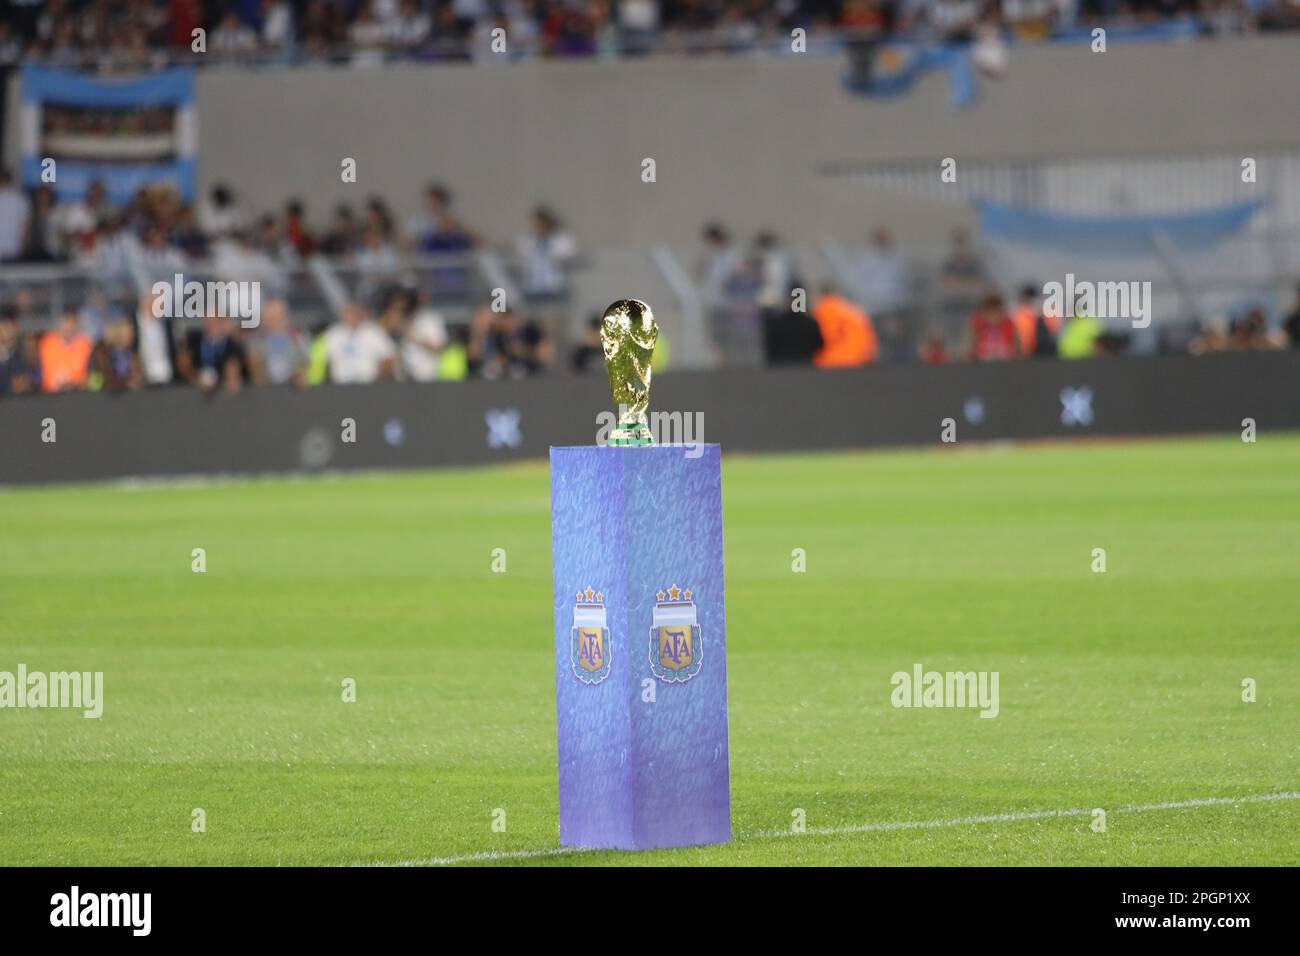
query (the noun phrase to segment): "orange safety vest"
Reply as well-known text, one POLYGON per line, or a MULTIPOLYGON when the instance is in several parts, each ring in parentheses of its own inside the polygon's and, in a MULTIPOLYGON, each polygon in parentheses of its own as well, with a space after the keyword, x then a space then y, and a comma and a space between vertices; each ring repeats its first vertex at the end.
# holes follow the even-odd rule
POLYGON ((91 339, 83 334, 78 334, 71 341, 67 341, 56 331, 43 335, 39 345, 42 390, 46 392, 56 392, 68 385, 84 386, 87 382, 89 361, 93 346, 91 339))
MULTIPOLYGON (((1017 306, 1013 314, 1013 318, 1018 333, 1022 354, 1027 355, 1034 354, 1037 344, 1037 336, 1036 325, 1038 313, 1031 305, 1023 303, 1017 306)), ((1060 318, 1049 313, 1045 310, 1042 315, 1046 326, 1055 336, 1059 333, 1062 324, 1060 318)))
POLYGON ((1022 355, 1033 355, 1036 345, 1036 325, 1037 315, 1036 311, 1031 305, 1022 303, 1015 308, 1012 317, 1016 327, 1019 339, 1020 348, 1022 355))
POLYGON ((813 315, 819 326, 823 340, 823 347, 814 356, 814 364, 819 367, 840 367, 866 364, 877 360, 879 350, 877 337, 868 314, 849 300, 839 295, 825 295, 814 306, 813 315))

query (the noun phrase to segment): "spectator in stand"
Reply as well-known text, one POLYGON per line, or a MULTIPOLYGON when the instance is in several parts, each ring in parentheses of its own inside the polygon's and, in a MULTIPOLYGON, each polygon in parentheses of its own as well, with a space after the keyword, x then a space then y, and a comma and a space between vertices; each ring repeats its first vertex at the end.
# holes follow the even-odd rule
POLYGON ((713 32, 724 49, 730 51, 741 51, 751 49, 760 37, 761 29, 755 18, 756 13, 747 4, 735 2, 723 4, 719 21, 716 25, 713 32))
POLYGON ((572 235, 565 230, 554 212, 545 206, 539 205, 532 210, 529 231, 517 239, 517 252, 521 267, 523 292, 531 305, 548 304, 562 305, 567 299, 568 281, 566 270, 576 257, 577 247, 572 235))
POLYGON ((431 202, 429 207, 431 216, 426 227, 422 228, 418 239, 417 248, 422 252, 430 254, 455 253, 467 251, 477 246, 479 241, 476 235, 465 227, 453 213, 449 203, 431 202))
POLYGON ((937 275, 937 296, 942 326, 949 329, 968 323, 971 312, 978 308, 989 287, 986 271, 979 256, 971 247, 969 235, 964 229, 958 228, 951 232, 951 249, 940 265, 937 275))
POLYGON ((322 254, 333 257, 344 257, 350 255, 355 249, 358 228, 356 218, 351 208, 344 203, 336 207, 331 225, 321 241, 320 248, 322 254))
POLYGON ((736 351, 733 313, 734 297, 744 292, 746 264, 741 252, 733 245, 729 232, 722 224, 714 222, 705 225, 702 234, 705 251, 696 268, 702 303, 708 311, 712 340, 718 348, 724 361, 736 351))
POLYGON ((281 234, 275 215, 267 213, 258 217, 256 227, 253 236, 253 249, 259 254, 274 262, 281 262, 285 257, 287 241, 281 234))
POLYGON ((1188 344, 1187 349, 1188 353, 1194 355, 1202 355, 1226 350, 1230 345, 1228 322, 1227 318, 1222 316, 1216 316, 1198 322, 1197 333, 1188 344))
POLYGON ((973 297, 981 295, 988 285, 988 276, 982 259, 972 246, 969 233, 964 228, 955 228, 951 234, 951 250, 940 266, 940 280, 944 293, 956 297, 973 297))
POLYGON ((233 192, 228 186, 218 183, 210 191, 208 202, 199 210, 199 225, 209 237, 215 239, 243 229, 246 222, 246 217, 233 192))
POLYGON ((868 313, 827 284, 814 307, 813 316, 820 330, 823 346, 814 356, 814 364, 823 368, 858 366, 876 361, 879 354, 878 341, 868 313))
POLYGON ((112 212, 103 219, 94 233, 89 236, 76 260, 83 268, 95 272, 102 282, 127 284, 131 279, 131 263, 141 246, 133 234, 126 228, 123 216, 120 212, 112 212))
POLYGON ((24 262, 53 262, 63 258, 63 241, 58 229, 54 190, 48 185, 43 184, 34 191, 31 212, 26 223, 22 257, 24 262))
POLYGON ((42 391, 49 393, 81 390, 87 387, 90 357, 94 346, 90 337, 81 331, 76 313, 69 310, 62 315, 57 330, 45 333, 40 339, 40 376, 42 391))
POLYGON ((1041 297, 1037 288, 1033 283, 1022 286, 1017 304, 1013 312, 1013 320, 1016 326, 1021 352, 1024 356, 1051 357, 1056 355, 1056 338, 1061 326, 1059 317, 1047 315, 1040 302, 1041 297))
POLYGON ((119 304, 111 299, 106 289, 101 286, 92 286, 89 290, 86 298, 78 310, 79 327, 96 343, 102 340, 110 323, 125 316, 123 310, 119 304))
POLYGON ((794 285, 791 279, 791 286, 783 297, 785 310, 772 309, 763 311, 763 335, 765 360, 768 365, 810 365, 823 349, 825 344, 819 322, 803 309, 795 309, 794 285))
POLYGON ((285 287, 286 279, 283 271, 272 256, 256 247, 250 234, 241 231, 227 235, 212 244, 212 270, 216 277, 223 281, 262 282, 263 295, 280 291, 285 287))
POLYGON ((1001 0, 1002 18, 1017 40, 1045 40, 1052 32, 1053 22, 1057 15, 1057 0, 1001 0))
POLYGON ((386 31, 384 25, 376 18, 373 0, 363 0, 358 9, 357 17, 347 29, 347 40, 353 51, 353 63, 365 63, 382 62, 382 51, 386 41, 386 31))
POLYGON ((924 0, 920 3, 910 4, 905 14, 904 27, 911 27, 915 21, 927 24, 934 38, 947 43, 969 43, 973 37, 975 28, 980 18, 982 7, 980 0, 924 0))
POLYGON ((100 221, 110 216, 115 211, 110 207, 106 187, 101 179, 90 182, 84 199, 76 199, 56 205, 53 215, 56 227, 63 240, 65 254, 74 255, 81 251, 91 241, 100 221))
POLYGON ((328 52, 344 42, 346 30, 343 10, 341 5, 324 0, 308 0, 300 32, 304 47, 308 53, 319 56, 328 52))
POLYGON ((641 53, 649 50, 653 45, 660 18, 660 4, 654 0, 617 0, 615 7, 621 46, 624 51, 630 53, 641 53))
POLYGON ((12 306, 7 306, 0 313, 0 397, 31 392, 39 388, 39 360, 30 347, 30 338, 22 336, 16 312, 12 306))
POLYGON ((300 200, 295 199, 285 203, 285 237, 288 243, 299 257, 305 258, 313 254, 316 250, 316 241, 306 226, 305 217, 305 207, 300 200))
POLYGON ((908 261, 895 247, 891 234, 885 228, 878 228, 872 231, 869 245, 859 259, 857 273, 858 283, 865 306, 874 313, 891 314, 905 309, 909 304, 910 296, 911 270, 908 261))
MULTIPOLYGON (((0 68, 6 68, 14 66, 20 62, 22 54, 22 44, 20 38, 14 35, 12 28, 8 20, 0 21, 0 68)), ((11 6, 19 6, 11 0, 11 6)))
POLYGON ((411 250, 423 250, 426 239, 433 235, 441 215, 449 211, 451 204, 451 193, 443 183, 434 182, 425 186, 422 209, 410 217, 407 222, 405 245, 411 250))
POLYGON ((846 33, 865 38, 875 39, 888 32, 893 14, 893 9, 879 0, 845 0, 839 20, 839 25, 846 33))
POLYGON ((262 0, 260 7, 260 44, 263 50, 270 52, 288 52, 294 41, 293 11, 291 4, 283 0, 262 0))
POLYGON ((249 364, 253 383, 258 384, 283 385, 303 385, 309 356, 308 344, 298 328, 290 321, 286 301, 273 297, 262 305, 260 326, 248 343, 249 364))
POLYGON ((797 283, 793 282, 794 263, 791 256, 775 233, 765 230, 755 236, 753 255, 756 265, 758 284, 756 299, 763 320, 783 317, 790 310, 792 289, 797 283))
POLYGON ((551 4, 542 27, 542 35, 546 52, 554 56, 572 57, 592 55, 596 49, 595 35, 596 25, 594 18, 585 10, 576 5, 551 4))
POLYGON ((207 48, 209 54, 217 57, 240 58, 258 52, 258 38, 256 33, 241 20, 237 11, 233 7, 226 10, 208 37, 207 48))
POLYGON ((167 8, 170 20, 166 33, 168 45, 175 48, 192 49, 193 31, 204 27, 203 0, 168 0, 167 8))
POLYGON ((1104 330, 1099 321, 1085 313, 1076 301, 1071 317, 1064 323, 1058 339, 1057 347, 1059 357, 1065 359, 1079 359, 1092 357, 1098 353, 1098 341, 1104 330))
POLYGON ((371 196, 366 202, 364 214, 365 218, 363 229, 374 229, 378 231, 386 242, 392 242, 396 239, 393 217, 386 201, 381 196, 371 196))
POLYGON ((182 378, 206 392, 211 392, 222 386, 229 392, 239 392, 248 376, 247 355, 234 333, 233 319, 215 315, 207 315, 202 321, 201 328, 193 330, 187 335, 186 346, 177 356, 178 370, 182 378))
POLYGON ((26 196, 16 183, 10 170, 0 168, 0 262, 17 260, 22 253, 30 212, 30 204, 26 196))
POLYGON ((91 365, 95 376, 102 388, 110 392, 140 389, 144 384, 142 368, 134 347, 134 329, 129 321, 119 318, 107 324, 104 337, 95 347, 91 359, 91 365))
POLYGON ((455 325, 448 329, 448 345, 442 352, 439 363, 439 380, 445 382, 465 380, 469 374, 468 350, 469 328, 465 325, 455 325))
POLYGON ((1019 336, 1015 323, 1006 311, 1004 301, 1000 295, 990 294, 981 301, 970 317, 970 336, 969 355, 973 361, 998 361, 1010 359, 1020 355, 1019 336))
POLYGON ((1016 328, 1019 351, 1021 355, 1028 356, 1034 354, 1036 346, 1036 332, 1039 310, 1037 300, 1038 296, 1035 287, 1029 283, 1021 287, 1019 296, 1012 312, 1012 319, 1016 328))
POLYGON ((404 298, 406 305, 404 319, 400 331, 400 350, 402 374, 405 379, 420 382, 432 382, 441 376, 442 354, 449 344, 447 328, 442 316, 426 301, 420 301, 412 292, 404 292, 404 298))
POLYGON ((591 315, 583 330, 582 337, 571 353, 570 364, 572 371, 581 374, 596 370, 604 370, 603 344, 600 335, 602 324, 601 314, 591 315))
POLYGON ((1293 310, 1285 320, 1283 327, 1291 349, 1300 349, 1300 285, 1297 284, 1295 304, 1293 310))
POLYGON ((552 358, 551 342, 540 324, 534 320, 520 321, 513 311, 496 312, 484 305, 475 314, 471 322, 467 356, 470 373, 485 379, 516 378, 539 373, 549 366, 552 358))
POLYGON ((399 262, 396 249, 387 239, 379 227, 375 225, 368 225, 364 233, 362 245, 354 257, 359 279, 357 293, 360 298, 368 299, 375 295, 384 285, 391 282, 398 272, 399 262))
MULTIPOLYGON (((13 295, 13 299, 11 305, 7 307, 17 317, 20 327, 30 329, 36 328, 40 323, 36 312, 34 295, 29 288, 19 288, 13 295)), ((31 332, 30 335, 36 335, 35 331, 31 332)))
POLYGON ((922 363, 934 365, 948 363, 950 359, 949 350, 942 334, 936 329, 932 327, 925 332, 918 350, 918 357, 922 363))
POLYGON ((155 315, 155 302, 161 297, 151 291, 141 300, 136 319, 139 340, 138 345, 143 380, 146 385, 169 385, 173 380, 175 359, 171 317, 155 315))
POLYGON ((723 225, 717 222, 706 224, 701 235, 705 246, 705 253, 697 268, 697 274, 701 289, 701 296, 706 305, 712 309, 725 308, 729 301, 729 290, 735 277, 743 268, 741 253, 733 246, 729 233, 723 225))
POLYGON ((184 273, 187 267, 186 257, 178 248, 168 242, 167 234, 161 225, 151 225, 147 230, 137 261, 150 283, 161 280, 170 282, 177 273, 184 273))
POLYGON ((428 14, 422 10, 416 0, 402 0, 395 15, 384 21, 385 41, 394 49, 407 51, 419 48, 428 40, 432 29, 432 22, 428 14))
POLYGON ((881 227, 872 232, 870 244, 858 262, 858 280, 865 307, 873 317, 880 336, 882 355, 890 361, 906 361, 911 359, 916 349, 914 334, 911 330, 913 319, 913 277, 911 264, 895 246, 891 234, 881 227))
POLYGON ((1270 333, 1266 316, 1262 307, 1254 306, 1246 314, 1232 323, 1230 332, 1231 338, 1231 348, 1238 350, 1272 350, 1283 347, 1280 338, 1270 333))
POLYGON ((343 307, 341 319, 323 334, 330 381, 339 384, 365 384, 393 378, 396 369, 397 351, 390 336, 377 324, 371 320, 360 304, 352 303, 343 307))
POLYGON ((194 211, 190 206, 184 206, 179 212, 172 231, 171 242, 186 258, 203 259, 209 255, 209 244, 207 236, 200 230, 194 211))
MULTIPOLYGON (((433 218, 432 229, 424 233, 419 246, 420 251, 426 254, 449 256, 466 254, 478 244, 477 237, 463 226, 452 213, 449 205, 435 203, 430 205, 433 218)), ((445 265, 434 268, 429 276, 436 291, 448 295, 462 294, 468 286, 470 273, 465 265, 445 265)))

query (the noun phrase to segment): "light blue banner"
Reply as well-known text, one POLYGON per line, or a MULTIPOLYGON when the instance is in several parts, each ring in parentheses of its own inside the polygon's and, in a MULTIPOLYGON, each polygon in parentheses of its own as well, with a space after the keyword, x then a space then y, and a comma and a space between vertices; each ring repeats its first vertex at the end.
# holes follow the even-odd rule
POLYGON ((1260 199, 1181 213, 1091 216, 1057 213, 978 200, 974 204, 979 214, 981 232, 989 238, 1026 243, 1048 243, 1059 248, 1113 254, 1150 252, 1152 236, 1161 234, 1182 251, 1195 251, 1210 248, 1241 231, 1264 204, 1260 199))
POLYGON ((173 68, 153 73, 117 78, 95 77, 76 71, 29 64, 21 70, 21 100, 23 140, 21 144, 21 168, 23 184, 31 189, 42 184, 42 163, 46 156, 43 141, 43 112, 50 107, 71 107, 89 110, 141 109, 170 106, 175 108, 174 158, 165 160, 147 159, 128 161, 81 157, 58 157, 53 186, 60 199, 81 198, 92 181, 103 181, 113 203, 126 203, 141 187, 163 182, 175 186, 187 202, 193 202, 197 191, 197 123, 195 119, 194 73, 191 68, 173 68))

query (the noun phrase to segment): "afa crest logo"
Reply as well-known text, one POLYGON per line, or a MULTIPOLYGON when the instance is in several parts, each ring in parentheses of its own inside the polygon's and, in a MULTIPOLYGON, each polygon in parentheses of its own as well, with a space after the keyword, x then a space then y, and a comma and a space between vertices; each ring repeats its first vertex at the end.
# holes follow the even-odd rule
POLYGON ((589 586, 583 591, 578 591, 573 613, 573 625, 571 631, 571 660, 574 673, 578 680, 586 684, 599 684, 611 674, 611 643, 602 593, 589 586))
POLYGON ((653 610, 652 625, 650 629, 649 654, 652 673, 660 680, 670 683, 685 682, 698 674, 701 668, 704 648, 701 631, 697 617, 697 609, 689 589, 683 591, 675 583, 666 591, 657 592, 657 603, 653 610))

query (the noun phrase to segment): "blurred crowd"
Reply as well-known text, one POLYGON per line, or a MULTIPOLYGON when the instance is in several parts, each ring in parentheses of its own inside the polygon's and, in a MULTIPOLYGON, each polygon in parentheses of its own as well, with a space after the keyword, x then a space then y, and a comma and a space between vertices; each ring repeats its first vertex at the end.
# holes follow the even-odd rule
POLYGON ((94 389, 120 390, 180 383, 235 391, 247 384, 365 383, 378 381, 516 377, 540 373, 554 364, 553 331, 569 304, 569 268, 579 255, 575 241, 552 209, 538 204, 514 240, 495 244, 509 261, 517 293, 515 303, 484 289, 471 255, 486 242, 453 211, 452 192, 440 183, 429 184, 413 214, 401 223, 384 200, 373 196, 359 209, 339 204, 320 228, 313 228, 304 204, 290 199, 279 212, 251 213, 228 186, 215 185, 195 210, 168 187, 143 188, 126 205, 114 206, 102 184, 92 183, 85 198, 59 203, 48 186, 25 194, 6 170, 0 175, 0 393, 94 389), (184 316, 175 308, 155 307, 153 283, 172 283, 176 275, 259 284, 260 312, 256 324, 230 315, 184 316), (328 257, 345 288, 337 322, 324 302, 312 315, 294 314, 294 280, 317 255, 328 257), (64 310, 51 330, 47 305, 37 300, 41 277, 22 267, 64 262, 89 283, 80 301, 64 310), (435 305, 442 300, 470 313, 468 320, 449 324, 435 305))
MULTIPOLYGON (((490 242, 460 217, 449 187, 432 181, 403 222, 380 197, 335 208, 316 222, 302 202, 290 199, 276 212, 252 212, 228 186, 216 184, 194 209, 168 187, 143 188, 127 204, 114 205, 101 183, 92 184, 85 198, 60 202, 46 186, 28 194, 0 172, 0 394, 178 386, 235 392, 246 386, 513 378, 555 372, 604 372, 597 315, 573 335, 572 269, 581 261, 578 244, 554 210, 538 204, 513 240, 490 242), (153 282, 171 283, 176 275, 260 284, 260 311, 254 323, 229 314, 188 315, 155 304, 153 282), (308 308, 293 281, 319 255, 342 280, 341 301, 308 308), (25 265, 70 264, 52 286, 81 276, 86 287, 61 310, 37 295, 44 287, 25 265), (487 248, 509 263, 512 296, 485 283, 474 255, 487 248)), ((743 367, 790 364, 826 367, 1055 357, 1071 359, 1121 353, 1128 339, 1080 308, 1051 312, 1034 282, 1005 298, 970 234, 954 229, 947 252, 925 276, 885 228, 876 228, 833 284, 806 282, 793 255, 772 230, 738 242, 721 222, 703 226, 693 280, 707 329, 705 365, 743 367)), ((1245 349, 1300 348, 1300 288, 1295 305, 1279 329, 1271 329, 1262 307, 1205 321, 1175 349, 1195 353, 1245 349)), ((656 351, 656 367, 663 368, 673 347, 665 335, 656 351)))
POLYGON ((0 19, 0 66, 30 60, 72 65, 93 62, 105 67, 140 68, 194 52, 194 30, 204 30, 203 55, 215 59, 380 59, 388 57, 465 58, 492 51, 493 30, 504 30, 512 49, 559 57, 642 53, 654 49, 746 50, 788 36, 798 26, 816 35, 865 37, 920 36, 957 41, 968 39, 978 27, 1002 27, 1024 39, 1042 38, 1058 28, 1094 21, 1151 22, 1182 15, 1199 15, 1204 30, 1215 32, 1300 27, 1300 7, 1292 0, 775 0, 320 0, 1 0, 6 13, 0 19))
POLYGON ((378 314, 358 301, 343 305, 339 319, 308 332, 293 320, 286 300, 274 298, 262 302, 256 327, 245 328, 239 319, 209 313, 190 329, 155 313, 153 293, 143 298, 133 315, 111 310, 97 327, 88 309, 66 310, 53 330, 32 332, 23 295, 0 307, 0 396, 39 392, 99 391, 120 392, 152 387, 187 386, 206 391, 237 392, 250 385, 312 386, 327 383, 344 385, 396 381, 459 381, 471 376, 494 378, 535 374, 552 365, 551 343, 536 320, 524 320, 511 310, 478 309, 468 326, 449 327, 437 310, 421 304, 412 292, 393 293, 378 314))
MULTIPOLYGON (((173 186, 159 183, 139 189, 125 204, 113 204, 103 181, 91 181, 84 198, 61 200, 49 184, 24 191, 8 169, 0 169, 0 263, 70 263, 108 281, 128 276, 131 263, 140 262, 148 272, 167 277, 199 261, 212 260, 214 272, 244 279, 259 278, 278 288, 285 284, 284 271, 300 266, 316 253, 328 256, 356 270, 374 285, 397 274, 402 253, 454 256, 482 247, 482 238, 453 212, 451 192, 441 183, 430 183, 414 213, 401 223, 383 197, 371 196, 359 207, 344 202, 332 209, 328 222, 311 227, 304 202, 291 198, 277 211, 250 211, 230 187, 217 183, 198 204, 187 204, 173 186)), ((552 208, 540 204, 530 211, 526 229, 512 244, 521 264, 524 291, 540 295, 561 293, 565 285, 564 266, 577 255, 575 243, 552 208)), ((462 271, 450 266, 439 277, 448 287, 466 281, 462 271)))
MULTIPOLYGON (((889 230, 877 227, 839 285, 824 283, 814 292, 798 274, 795 259, 771 231, 760 232, 747 247, 734 241, 724 225, 710 222, 700 236, 705 250, 696 268, 696 278, 716 349, 715 364, 741 366, 792 364, 840 367, 885 363, 991 362, 1029 358, 1079 359, 1121 354, 1131 346, 1129 336, 1091 314, 1082 298, 1055 312, 1040 283, 1026 282, 1011 299, 1003 293, 970 235, 960 227, 952 232, 948 250, 931 274, 922 279, 917 264, 896 246, 889 230)), ((1216 316, 1195 323, 1190 336, 1161 344, 1164 350, 1201 354, 1218 351, 1300 348, 1300 290, 1297 286, 1295 304, 1279 329, 1270 328, 1266 310, 1260 305, 1245 306, 1239 314, 1216 316)))

